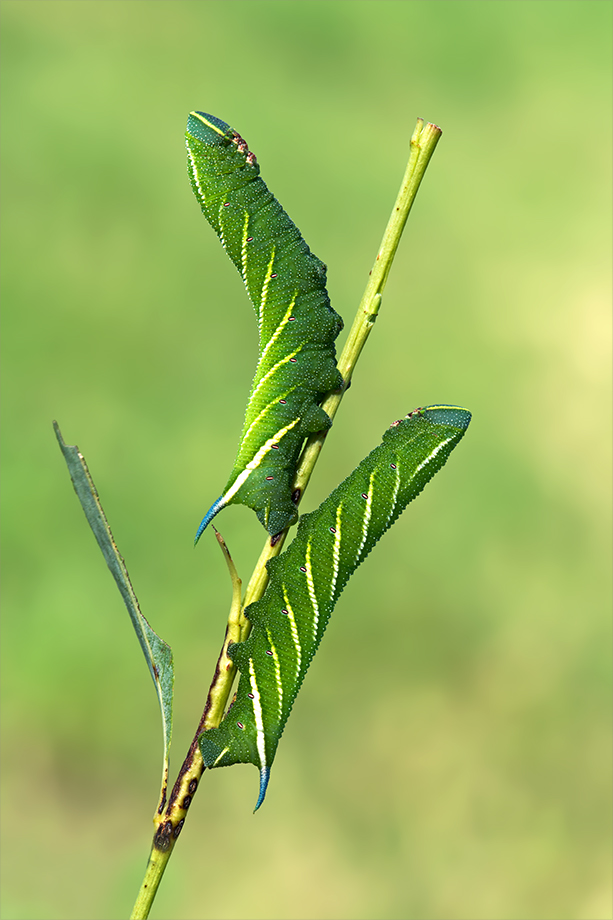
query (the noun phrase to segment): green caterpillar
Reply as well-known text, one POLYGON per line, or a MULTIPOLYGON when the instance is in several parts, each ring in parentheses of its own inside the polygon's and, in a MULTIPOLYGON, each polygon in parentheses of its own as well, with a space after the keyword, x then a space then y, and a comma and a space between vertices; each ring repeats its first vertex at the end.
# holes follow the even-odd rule
POLYGON ((241 672, 236 697, 219 727, 202 733, 198 741, 205 765, 211 768, 249 761, 260 769, 260 788, 256 811, 263 802, 276 749, 306 671, 318 647, 333 608, 348 579, 383 534, 445 462, 466 431, 472 415, 466 410, 445 405, 417 409, 388 428, 381 442, 315 512, 302 516, 295 538, 283 555, 268 562, 269 584, 261 600, 247 607, 246 614, 253 626, 248 640, 231 646, 228 653, 241 672))
POLYGON ((259 360, 248 403, 242 436, 234 467, 222 495, 213 504, 198 527, 195 543, 214 516, 229 503, 241 503, 253 508, 262 524, 274 536, 296 520, 299 513, 291 493, 300 448, 308 434, 330 427, 331 421, 319 404, 326 393, 344 384, 336 366, 334 342, 344 323, 331 307, 326 287, 326 266, 313 255, 296 227, 260 178, 256 159, 241 136, 221 120, 201 112, 191 112, 187 126, 188 171, 194 192, 203 212, 242 277, 259 321, 259 360))

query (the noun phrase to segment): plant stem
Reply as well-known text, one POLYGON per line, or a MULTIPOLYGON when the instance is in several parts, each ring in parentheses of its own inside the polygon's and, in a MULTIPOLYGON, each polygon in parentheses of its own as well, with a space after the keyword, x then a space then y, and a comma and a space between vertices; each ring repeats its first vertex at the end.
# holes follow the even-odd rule
POLYGON ((160 851, 153 845, 149 858, 145 875, 131 914, 130 920, 141 920, 141 918, 147 918, 172 850, 172 848, 165 852, 160 851))
MULTIPOLYGON (((224 543, 218 535, 232 577, 233 599, 226 635, 201 719, 167 804, 162 802, 154 818, 155 834, 146 872, 130 920, 144 920, 148 917, 157 889, 205 767, 198 746, 198 738, 204 730, 218 726, 221 721, 237 669, 227 655, 228 644, 246 640, 250 631, 250 623, 244 615, 245 608, 262 597, 268 582, 267 562, 281 552, 287 534, 286 530, 267 540, 247 587, 242 605, 240 601, 240 582, 224 543)), ((357 312, 337 365, 343 378, 343 388, 328 395, 321 405, 332 421, 349 386, 355 366, 378 315, 382 294, 402 233, 425 171, 442 132, 437 126, 418 119, 410 144, 410 156, 400 189, 357 312)), ((324 431, 313 435, 307 440, 299 461, 294 486, 301 498, 307 486, 328 432, 324 431)))
MULTIPOLYGON (((355 366, 377 318, 383 292, 399 242, 426 168, 442 133, 440 128, 430 123, 424 125, 423 119, 418 119, 410 144, 410 155, 403 180, 362 298, 342 352, 337 363, 344 382, 340 390, 330 393, 322 403, 322 407, 332 421, 349 386, 355 366)), ((268 582, 266 563, 281 551, 287 531, 274 541, 267 540, 246 590, 244 607, 260 599, 268 582)), ((326 438, 328 429, 310 436, 305 445, 298 466, 293 490, 300 489, 300 499, 304 493, 326 438)))
POLYGON ((183 827, 187 812, 205 767, 198 746, 198 738, 204 730, 219 726, 237 669, 227 654, 229 643, 241 641, 246 621, 241 602, 242 584, 224 540, 217 530, 213 527, 227 564, 232 582, 233 595, 224 642, 209 691, 204 710, 167 804, 164 799, 154 817, 155 834, 145 874, 130 920, 147 918, 158 887, 176 841, 183 827))

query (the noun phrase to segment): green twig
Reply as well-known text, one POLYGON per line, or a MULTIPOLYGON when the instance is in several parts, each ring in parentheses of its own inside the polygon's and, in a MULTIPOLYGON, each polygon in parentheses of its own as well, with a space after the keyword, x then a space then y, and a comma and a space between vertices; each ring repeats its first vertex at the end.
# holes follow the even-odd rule
MULTIPOLYGON (((237 670, 227 655, 228 643, 247 639, 251 626, 244 615, 245 608, 262 597, 268 583, 267 562, 280 553, 288 531, 267 540, 247 587, 242 605, 240 601, 240 582, 224 541, 217 535, 229 567, 233 585, 233 600, 224 642, 202 716, 189 750, 167 804, 159 809, 154 819, 155 831, 152 849, 144 878, 130 920, 144 920, 148 915, 168 860, 183 826, 187 812, 205 767, 198 746, 198 738, 204 730, 220 725, 237 670)), ((378 315, 383 290, 406 222, 425 171, 441 134, 437 126, 418 119, 410 144, 410 155, 404 178, 356 315, 338 362, 338 367, 343 379, 343 388, 327 395, 321 406, 332 420, 351 381, 355 366, 378 315)), ((306 443, 300 459, 294 485, 302 498, 327 434, 325 430, 311 436, 306 443)))

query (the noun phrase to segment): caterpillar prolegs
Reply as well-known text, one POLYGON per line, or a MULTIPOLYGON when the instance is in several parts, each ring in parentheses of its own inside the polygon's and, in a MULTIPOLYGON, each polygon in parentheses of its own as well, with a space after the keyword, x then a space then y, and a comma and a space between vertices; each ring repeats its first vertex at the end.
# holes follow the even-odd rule
POLYGON ((248 640, 230 647, 229 654, 241 672, 236 697, 219 727, 204 732, 198 740, 205 765, 210 768, 250 761, 260 769, 260 788, 256 811, 264 798, 277 745, 306 672, 320 642, 334 605, 352 573, 411 501, 442 466, 467 429, 471 416, 467 410, 445 405, 416 409, 403 419, 394 422, 384 434, 382 442, 360 464, 352 474, 312 513, 302 516, 294 540, 284 554, 268 562, 269 583, 261 600, 247 607, 246 614, 253 626, 248 640))
POLYGON ((297 520, 297 508, 292 498, 293 480, 301 447, 308 434, 330 427, 330 420, 319 404, 324 394, 343 385, 336 366, 334 342, 343 325, 340 316, 332 309, 326 287, 326 266, 311 252, 297 228, 259 176, 259 165, 240 135, 221 120, 201 112, 191 112, 187 126, 188 170, 194 192, 203 212, 240 273, 256 313, 259 326, 259 359, 248 403, 241 440, 233 469, 221 496, 213 504, 198 527, 196 542, 211 519, 228 503, 241 503, 253 508, 262 524, 273 535, 297 520))

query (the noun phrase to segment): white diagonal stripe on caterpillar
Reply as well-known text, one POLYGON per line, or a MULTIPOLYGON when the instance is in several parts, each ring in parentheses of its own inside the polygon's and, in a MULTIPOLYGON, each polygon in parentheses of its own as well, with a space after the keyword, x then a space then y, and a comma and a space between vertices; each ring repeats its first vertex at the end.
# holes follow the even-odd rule
POLYGON ((275 666, 275 677, 278 694, 278 703, 279 717, 281 720, 283 713, 282 709, 283 693, 283 688, 281 678, 280 662, 277 650, 272 640, 272 637, 269 630, 265 629, 268 637, 269 644, 275 666))
POLYGON ((442 442, 436 446, 429 456, 417 466, 416 470, 414 475, 426 466, 440 451, 445 445, 454 439, 453 437, 449 437, 442 442))
POLYGON ((223 202, 219 209, 218 215, 219 231, 219 238, 222 245, 224 249, 227 253, 227 248, 224 233, 222 219, 223 209, 224 205, 223 202))
POLYGON ((400 486, 400 473, 398 460, 396 459, 395 467, 396 477, 392 499, 391 506, 386 522, 386 529, 391 519, 396 506, 398 493, 400 486))
POLYGON ((247 248, 248 236, 249 214, 246 210, 244 213, 244 223, 241 248, 241 273, 245 287, 250 298, 251 298, 247 277, 247 248))
POLYGON ((223 496, 226 505, 249 477, 254 470, 258 468, 263 458, 269 453, 273 446, 278 444, 285 434, 293 428, 300 420, 299 416, 289 424, 282 428, 265 442, 235 481, 228 491, 223 496))
POLYGON ((269 285, 271 279, 276 249, 274 245, 272 247, 270 260, 267 269, 265 278, 263 283, 258 316, 258 322, 260 330, 262 326, 264 310, 266 305, 269 285))
POLYGON ((319 610, 315 592, 311 562, 311 539, 307 543, 305 558, 305 563, 308 591, 314 613, 313 626, 313 641, 317 640, 319 617, 319 610))
POLYGON ((256 727, 256 742, 261 768, 266 768, 266 762, 265 736, 261 700, 254 669, 253 659, 249 658, 249 667, 250 681, 253 698, 252 702, 256 727))
POLYGON ((187 150, 189 163, 188 164, 188 169, 191 169, 191 174, 200 196, 203 204, 206 204, 206 198, 200 183, 195 162, 189 143, 186 142, 186 146, 187 150))
POLYGON ((295 680, 298 680, 300 675, 302 655, 301 652, 301 645, 299 640, 299 636, 294 614, 288 598, 285 586, 283 586, 283 591, 285 606, 290 624, 291 635, 296 649, 297 659, 295 680))
POLYGON ((333 547, 333 575, 331 583, 330 598, 333 602, 339 569, 340 559, 341 531, 341 513, 343 505, 342 500, 337 509, 336 514, 335 537, 333 547))
POLYGON ((370 522, 372 510, 372 501, 374 486, 374 479, 377 472, 375 468, 371 473, 369 483, 369 490, 366 499, 366 504, 362 528, 362 538, 356 557, 354 565, 357 565, 360 558, 366 542, 368 533, 368 527, 370 522))
POLYGON ((278 404, 280 398, 286 399, 297 387, 297 385, 290 388, 286 391, 280 394, 277 394, 273 400, 265 406, 251 424, 243 436, 239 449, 239 454, 242 449, 252 430, 270 410, 274 406, 278 404))
POLYGON ((279 368, 288 363, 301 351, 305 343, 301 343, 298 348, 284 357, 269 369, 265 375, 260 379, 255 387, 252 391, 249 398, 250 403, 263 385, 270 377, 276 373, 279 368))
POLYGON ((297 292, 293 298, 284 317, 262 351, 259 360, 260 364, 262 363, 269 349, 275 342, 289 320, 296 302, 297 292))
POLYGON ((226 746, 221 752, 213 764, 213 767, 215 767, 223 757, 230 749, 230 747, 226 746))

